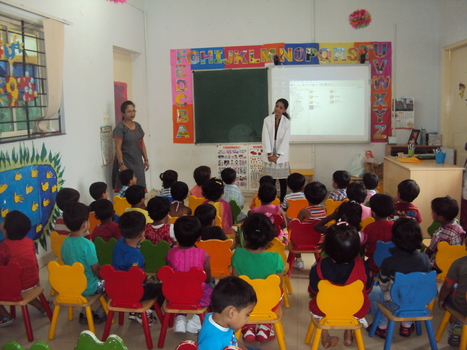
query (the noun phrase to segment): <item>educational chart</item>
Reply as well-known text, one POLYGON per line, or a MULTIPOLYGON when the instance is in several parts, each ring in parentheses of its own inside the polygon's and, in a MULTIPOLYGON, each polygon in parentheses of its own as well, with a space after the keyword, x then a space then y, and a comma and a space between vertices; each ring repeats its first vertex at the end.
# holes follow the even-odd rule
POLYGON ((112 163, 114 158, 114 149, 112 127, 109 125, 105 126, 101 126, 100 129, 101 152, 102 156, 102 166, 104 166, 108 165, 112 163))
POLYGON ((259 180, 263 174, 263 161, 262 156, 263 148, 261 144, 257 145, 251 144, 249 146, 249 190, 257 190, 259 187, 259 180))

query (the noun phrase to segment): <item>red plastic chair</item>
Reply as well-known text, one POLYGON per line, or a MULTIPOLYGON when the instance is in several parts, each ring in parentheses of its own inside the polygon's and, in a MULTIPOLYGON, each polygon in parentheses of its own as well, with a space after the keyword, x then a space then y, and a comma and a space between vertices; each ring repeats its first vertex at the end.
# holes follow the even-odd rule
POLYGON ((202 269, 195 267, 191 268, 189 272, 175 272, 170 266, 164 266, 158 271, 157 276, 160 281, 163 282, 162 290, 166 299, 163 305, 164 316, 158 343, 158 348, 163 348, 168 327, 173 325, 174 315, 179 313, 188 314, 199 314, 202 323, 207 307, 200 306, 199 302, 204 294, 203 283, 206 279, 206 274, 202 269))
POLYGON ((153 345, 146 313, 147 310, 154 305, 155 310, 162 323, 163 317, 160 308, 156 302, 156 298, 143 301, 140 301, 144 293, 142 282, 146 280, 146 274, 141 268, 135 267, 131 267, 129 271, 118 271, 111 265, 104 265, 100 270, 100 274, 105 281, 105 285, 106 293, 110 298, 108 305, 109 314, 105 326, 102 341, 105 341, 109 335, 114 312, 119 312, 119 325, 122 326, 124 322, 124 312, 130 312, 141 313, 146 341, 148 349, 152 349, 153 345))
POLYGON ((282 229, 281 226, 284 221, 284 220, 283 216, 277 213, 275 213, 274 215, 273 213, 274 225, 276 229, 276 236, 279 236, 281 232, 282 229))
POLYGON ((18 263, 14 262, 10 262, 7 266, 0 266, 0 304, 5 306, 10 305, 11 316, 16 317, 15 306, 21 306, 25 326, 27 335, 28 341, 32 342, 34 338, 29 315, 27 304, 38 297, 40 298, 41 302, 45 309, 50 320, 52 320, 52 313, 43 293, 43 287, 37 286, 24 292, 21 292, 22 288, 21 275, 22 269, 18 263))
MULTIPOLYGON (((289 238, 289 253, 287 261, 292 267, 297 253, 311 253, 315 254, 316 262, 319 258, 320 249, 318 245, 322 237, 320 232, 315 231, 314 226, 318 221, 317 219, 310 223, 301 223, 298 219, 294 219, 290 221, 288 228, 289 238)), ((289 276, 290 277, 293 269, 289 269, 289 276)))

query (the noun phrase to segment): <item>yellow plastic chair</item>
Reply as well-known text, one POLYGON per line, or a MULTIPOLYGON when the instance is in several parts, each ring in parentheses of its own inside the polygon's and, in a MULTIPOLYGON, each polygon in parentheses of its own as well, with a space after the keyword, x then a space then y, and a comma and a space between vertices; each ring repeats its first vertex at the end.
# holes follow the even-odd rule
POLYGON ((367 218, 363 220, 360 222, 361 228, 362 232, 366 226, 371 223, 375 222, 375 219, 372 217, 367 217, 367 218))
POLYGON ((126 199, 118 196, 115 196, 113 201, 115 214, 119 215, 120 217, 125 211, 125 209, 131 207, 131 206, 126 199))
MULTIPOLYGON (((280 350, 286 350, 285 339, 285 335, 281 319, 282 319, 282 310, 279 302, 280 302, 282 295, 280 287, 280 277, 274 274, 269 276, 265 279, 251 279, 244 275, 238 276, 250 284, 255 290, 258 301, 250 315, 249 319, 246 324, 273 324, 280 350)), ((238 339, 241 333, 241 329, 239 329, 236 334, 238 339)))
POLYGON ((233 253, 230 249, 233 243, 232 239, 225 240, 211 239, 210 240, 200 241, 196 243, 196 247, 203 249, 210 256, 211 270, 211 275, 216 278, 222 278, 231 275, 231 271, 229 268, 232 263, 232 257, 233 253))
POLYGON ((72 266, 66 265, 60 265, 57 261, 52 261, 48 263, 49 277, 49 281, 53 289, 59 293, 54 300, 54 308, 52 320, 48 336, 49 339, 54 339, 55 331, 61 306, 68 307, 68 320, 73 320, 73 307, 85 308, 89 329, 95 335, 95 330, 91 305, 99 299, 107 315, 108 313, 106 301, 102 293, 84 297, 82 294, 85 290, 87 286, 87 280, 84 271, 84 265, 76 261, 72 266))
POLYGON ((441 241, 437 246, 437 251, 435 257, 435 261, 436 265, 442 272, 437 275, 437 281, 444 281, 450 267, 455 260, 462 257, 467 256, 467 251, 465 245, 449 245, 449 242, 441 241))
POLYGON ((293 289, 291 285, 290 279, 288 275, 290 267, 290 265, 287 261, 287 256, 285 252, 285 246, 276 236, 271 242, 271 244, 266 251, 269 252, 275 252, 280 255, 282 259, 284 264, 283 279, 281 284, 284 292, 283 295, 284 303, 284 307, 289 308, 290 306, 289 294, 293 294, 293 289))
POLYGON ((459 346, 459 350, 467 349, 467 317, 462 314, 455 309, 449 304, 445 303, 444 305, 446 310, 436 333, 435 338, 437 342, 439 342, 447 326, 449 320, 452 315, 458 322, 462 323, 462 331, 461 338, 459 346))
POLYGON ((98 224, 99 226, 100 221, 96 218, 95 213, 94 211, 93 211, 89 213, 89 228, 88 230, 91 235, 98 224))
POLYGON ((170 224, 172 224, 172 226, 179 217, 170 217, 170 224))
POLYGON ((306 345, 313 339, 311 350, 317 350, 319 345, 323 329, 330 330, 354 330, 356 343, 359 350, 365 350, 361 331, 362 325, 353 315, 360 310, 364 302, 363 290, 364 286, 362 281, 358 280, 346 286, 340 286, 334 285, 326 280, 321 280, 318 284, 317 304, 319 308, 326 316, 320 319, 316 318, 312 316, 305 339, 306 345))
MULTIPOLYGON (((258 207, 262 205, 262 204, 259 198, 255 198, 255 207, 258 207)), ((273 205, 280 205, 280 200, 277 198, 276 198, 270 203, 273 205)))
POLYGON ((289 199, 288 202, 289 206, 286 212, 287 217, 294 219, 298 217, 298 212, 299 214, 300 210, 308 206, 309 204, 307 199, 301 198, 303 199, 289 199))
POLYGON ((188 198, 188 206, 192 211, 193 215, 198 206, 202 204, 206 199, 202 197, 196 197, 192 195, 191 194, 188 198))
POLYGON ((56 231, 52 231, 50 234, 52 252, 55 254, 58 259, 59 260, 57 260, 60 265, 64 264, 62 259, 61 256, 61 247, 63 243, 67 236, 68 235, 61 235, 56 231))

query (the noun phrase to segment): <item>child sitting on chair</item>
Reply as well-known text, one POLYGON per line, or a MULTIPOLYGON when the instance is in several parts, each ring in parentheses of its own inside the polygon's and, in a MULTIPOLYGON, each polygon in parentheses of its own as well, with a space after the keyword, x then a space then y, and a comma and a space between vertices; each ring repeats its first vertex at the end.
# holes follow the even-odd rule
MULTIPOLYGON (((364 261, 358 256, 360 248, 360 241, 357 229, 345 221, 342 221, 330 227, 329 227, 326 233, 324 243, 324 251, 327 257, 321 259, 312 267, 309 277, 309 292, 313 297, 310 301, 309 308, 314 317, 322 317, 326 315, 319 309, 316 300, 316 296, 319 292, 318 287, 319 280, 327 280, 334 284, 343 286, 348 285, 358 280, 362 281, 364 285, 363 293, 364 295, 364 302, 362 308, 353 316, 366 326, 365 316, 370 308, 370 303, 368 297, 368 293, 372 290, 373 280, 370 276, 370 270, 364 261)), ((322 345, 326 348, 332 347, 337 345, 339 338, 335 336, 331 336, 327 330, 322 330, 322 345)), ((344 345, 348 346, 352 344, 353 338, 352 330, 345 330, 344 335, 344 345)), ((345 296, 336 296, 338 297, 345 298, 345 296)))
MULTIPOLYGON (((392 241, 396 246, 389 249, 392 256, 385 258, 382 263, 379 274, 379 285, 374 287, 369 296, 371 303, 371 312, 374 319, 378 310, 378 302, 384 305, 391 310, 395 310, 399 307, 392 302, 390 292, 391 286, 394 282, 395 273, 400 272, 406 274, 414 272, 428 272, 432 269, 427 255, 418 251, 421 247, 422 240, 422 236, 419 224, 414 219, 408 218, 400 218, 393 224, 392 231, 392 241)), ((386 338, 388 318, 382 315, 375 334, 382 338, 386 338)), ((413 322, 402 322, 400 328, 399 334, 405 337, 409 337, 415 328, 413 322)))
POLYGON ((63 217, 63 212, 65 208, 68 203, 72 203, 79 202, 80 198, 80 193, 76 190, 72 188, 63 188, 58 191, 56 198, 56 203, 61 212, 60 216, 56 220, 54 224, 54 230, 63 235, 67 235, 70 233, 69 230, 65 224, 63 217))
POLYGON ((459 207, 457 201, 449 196, 444 197, 440 197, 433 199, 431 203, 433 220, 441 223, 441 227, 433 233, 431 240, 430 245, 425 252, 430 258, 432 265, 435 266, 435 257, 437 250, 437 246, 441 241, 445 241, 449 243, 449 245, 462 245, 465 237, 465 233, 466 233, 455 218, 459 212, 459 207))
POLYGON ((367 195, 363 203, 368 206, 368 203, 371 197, 377 193, 376 189, 379 183, 379 176, 374 173, 365 173, 363 176, 362 180, 366 190, 367 195))
MULTIPOLYGON (((221 177, 225 184, 224 193, 222 197, 226 202, 230 203, 233 199, 242 210, 244 206, 244 197, 241 191, 235 183, 237 179, 236 172, 233 168, 227 168, 221 171, 221 177)), ((247 217, 242 211, 238 214, 237 221, 242 221, 247 217)))
MULTIPOLYGON (((4 220, 0 225, 0 229, 5 238, 0 244, 0 266, 6 266, 11 262, 17 262, 22 269, 21 277, 22 289, 24 291, 33 288, 39 284, 39 270, 36 253, 35 242, 26 236, 31 229, 31 221, 27 216, 17 210, 13 210, 6 215, 4 220)), ((13 323, 15 319, 10 315, 4 307, 0 305, 0 327, 4 327, 13 323)), ((46 310, 39 299, 37 298, 28 303, 35 307, 41 314, 46 315, 46 310)))
POLYGON ((226 240, 228 239, 221 227, 215 225, 216 217, 216 210, 214 206, 210 204, 200 204, 195 210, 194 215, 198 218, 200 222, 202 227, 201 232, 201 240, 217 239, 222 240, 226 240))
POLYGON ((363 220, 367 218, 372 216, 371 209, 368 207, 364 205, 367 192, 363 184, 359 182, 354 182, 349 184, 346 190, 347 196, 350 201, 354 201, 360 204, 362 208, 362 215, 361 220, 363 220))
POLYGON ((333 173, 332 181, 332 185, 335 189, 329 193, 328 198, 337 201, 342 201, 347 198, 346 189, 350 182, 351 176, 347 171, 342 170, 338 170, 333 173))
POLYGON ((287 178, 287 186, 291 189, 292 193, 286 194, 282 203, 281 207, 286 213, 289 206, 288 200, 293 199, 305 199, 304 190, 306 179, 302 174, 298 173, 291 173, 287 178))
POLYGON ((215 207, 217 211, 217 215, 221 218, 221 226, 225 234, 230 235, 235 233, 232 228, 233 224, 233 218, 231 209, 229 203, 222 199, 222 196, 224 192, 224 184, 222 180, 216 178, 212 178, 202 185, 203 195, 207 200, 202 204, 210 203, 215 207))
MULTIPOLYGON (((209 283, 212 279, 211 275, 210 256, 202 249, 196 247, 195 244, 200 239, 201 229, 201 225, 197 217, 193 216, 182 216, 176 220, 174 227, 175 235, 178 245, 168 251, 166 258, 168 265, 172 267, 175 272, 187 272, 193 267, 198 267, 204 270, 206 274, 206 280, 203 284, 204 290, 203 296, 199 303, 200 306, 206 306, 210 305, 211 295, 213 287, 209 283)), ((174 333, 198 333, 201 328, 200 316, 196 314, 187 322, 186 315, 176 315, 174 333)))
POLYGON ((395 199, 395 210, 392 219, 396 220, 402 217, 408 217, 416 219, 418 223, 422 223, 422 218, 420 212, 416 206, 411 203, 413 201, 417 198, 420 192, 420 189, 417 183, 413 180, 408 179, 404 180, 398 184, 398 190, 397 195, 395 199))
POLYGON ((153 244, 157 244, 163 240, 167 242, 171 248, 175 243, 174 225, 170 224, 169 210, 170 206, 169 202, 167 198, 158 196, 151 199, 148 203, 147 210, 152 222, 147 224, 145 233, 146 239, 150 240, 153 244))
POLYGON ((305 198, 308 200, 309 205, 301 210, 298 214, 297 218, 302 222, 309 222, 326 217, 326 212, 325 207, 321 204, 325 198, 327 193, 326 187, 320 182, 315 181, 306 185, 304 191, 305 198))
MULTIPOLYGON (((276 234, 275 229, 270 220, 263 213, 256 213, 249 215, 242 226, 245 242, 245 248, 237 248, 232 257, 232 276, 246 275, 251 279, 264 279, 272 274, 276 274, 282 277, 284 266, 283 260, 279 254, 275 252, 268 252, 264 251, 269 247, 271 241, 275 238, 276 234)), ((243 337, 244 341, 249 342, 257 341, 262 342, 266 342, 276 338, 272 325, 268 324, 258 325, 257 330, 255 325, 247 325, 242 328, 243 337)))
POLYGON ((118 193, 117 196, 122 197, 120 198, 125 198, 126 191, 129 187, 137 184, 137 179, 135 174, 133 170, 129 169, 124 169, 126 170, 123 170, 118 174, 120 182, 122 183, 122 187, 118 193))
POLYGON ((102 199, 108 199, 108 193, 107 189, 108 187, 106 183, 104 182, 96 182, 90 185, 89 192, 91 196, 94 200, 89 206, 89 210, 92 211, 90 212, 95 211, 94 205, 97 200, 102 199))
POLYGON ((229 276, 220 280, 214 289, 211 298, 211 307, 212 313, 207 314, 203 323, 198 339, 198 350, 224 349, 227 346, 238 346, 243 350, 253 350, 252 348, 243 346, 243 344, 237 342, 235 335, 235 331, 243 327, 248 320, 249 315, 253 310, 257 302, 256 293, 250 284, 238 277, 229 276))
POLYGON ((187 198, 188 192, 188 188, 187 184, 183 182, 177 181, 171 187, 171 194, 173 201, 170 205, 170 209, 169 214, 172 217, 180 217, 186 215, 192 215, 192 211, 189 207, 184 204, 184 200, 187 198))
POLYGON ((102 223, 96 226, 91 236, 93 241, 97 237, 102 237, 103 241, 108 241, 112 237, 118 240, 118 239, 122 237, 118 224, 113 220, 115 212, 111 201, 107 199, 99 199, 94 202, 94 209, 96 218, 102 223))
POLYGON ((151 223, 154 221, 150 217, 147 210, 145 203, 145 188, 140 185, 132 185, 126 190, 125 197, 131 206, 130 208, 126 208, 124 212, 133 211, 137 211, 143 213, 145 216, 147 223, 151 223))
MULTIPOLYGON (((264 176, 262 176, 259 180, 259 186, 260 188, 262 184, 269 183, 274 186, 275 186, 276 180, 271 177, 272 176, 266 175, 264 176)), ((256 200, 258 199, 258 193, 256 193, 253 197, 253 198, 249 206, 250 209, 252 209, 257 206, 256 200)))
POLYGON ((172 170, 166 170, 166 171, 160 174, 160 179, 162 182, 162 188, 159 192, 159 195, 162 196, 167 197, 168 200, 169 198, 169 202, 172 202, 171 187, 178 179, 178 174, 176 171, 172 170))
POLYGON ((202 187, 204 183, 208 181, 211 177, 211 168, 207 166, 198 166, 194 171, 193 176, 196 183, 196 185, 190 190, 190 194, 198 198, 203 198, 203 192, 202 187))

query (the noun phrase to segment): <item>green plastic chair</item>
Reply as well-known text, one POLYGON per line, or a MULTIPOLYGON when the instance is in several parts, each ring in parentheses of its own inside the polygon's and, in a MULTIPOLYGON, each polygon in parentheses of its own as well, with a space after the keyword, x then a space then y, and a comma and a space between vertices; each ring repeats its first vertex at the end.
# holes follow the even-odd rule
POLYGON ((239 224, 238 220, 238 216, 241 212, 242 210, 238 204, 235 200, 231 200, 229 203, 232 213, 234 226, 239 224))
POLYGON ((108 242, 104 241, 102 237, 95 237, 94 242, 98 259, 99 265, 102 266, 109 264, 111 265, 112 264, 112 260, 114 247, 117 241, 114 237, 110 238, 108 242))
POLYGON ((74 349, 75 350, 128 350, 122 339, 118 336, 114 334, 108 337, 105 342, 100 341, 92 332, 86 330, 81 333, 79 337, 78 341, 74 349))
POLYGON ((141 244, 140 250, 144 257, 145 261, 145 268, 144 268, 146 275, 155 277, 160 268, 167 265, 165 258, 170 248, 169 244, 165 241, 161 241, 155 246, 151 241, 146 239, 141 244))
MULTIPOLYGON (((2 350, 28 350, 24 348, 20 345, 20 344, 15 341, 9 341, 2 346, 2 350)), ((42 342, 36 342, 31 346, 30 350, 51 350, 51 349, 46 343, 42 342)))
POLYGON ((433 221, 431 225, 427 228, 427 231, 431 238, 433 235, 433 233, 441 227, 441 223, 436 221, 433 221))

